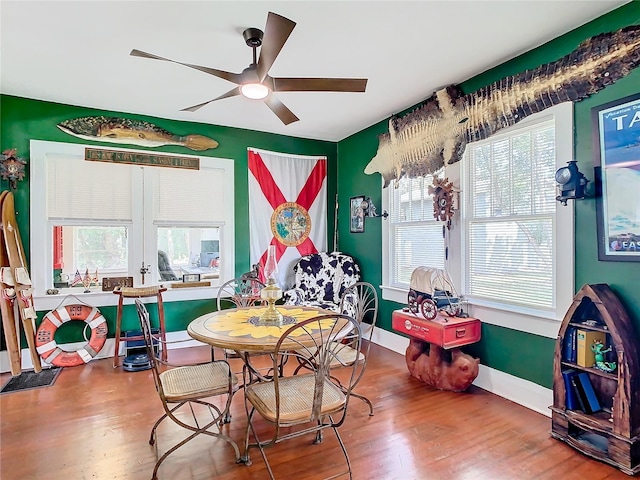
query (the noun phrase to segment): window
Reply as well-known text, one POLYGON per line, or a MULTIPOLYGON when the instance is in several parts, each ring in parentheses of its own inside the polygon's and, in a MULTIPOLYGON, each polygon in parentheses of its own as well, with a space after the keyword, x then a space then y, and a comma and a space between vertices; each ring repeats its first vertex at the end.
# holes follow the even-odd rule
MULTIPOLYGON (((197 273, 217 286, 222 279, 233 277, 234 267, 233 160, 199 157, 199 169, 171 168, 137 164, 120 164, 84 160, 84 146, 51 142, 31 141, 31 232, 32 276, 37 296, 55 285, 63 289, 67 282, 79 284, 77 273, 83 278, 89 277, 95 284, 105 277, 133 276, 135 285, 142 284, 141 270, 146 270, 144 284, 150 284, 181 280, 184 273, 197 273), (46 241, 36 242, 40 237, 46 241)), ((70 284, 65 293, 75 293, 70 284)), ((135 151, 118 149, 122 153, 135 151)))
POLYGON ((432 175, 413 179, 403 178, 396 183, 395 179, 383 192, 383 204, 390 214, 383 226, 383 258, 384 298, 405 303, 412 272, 418 266, 445 268, 445 240, 442 222, 436 221, 434 217, 432 196, 427 192, 432 183, 432 175))
POLYGON ((472 303, 556 319, 561 319, 573 293, 573 213, 571 207, 562 206, 555 199, 557 193, 554 175, 557 168, 573 157, 567 154, 567 142, 572 143, 572 129, 565 126, 571 124, 572 110, 569 103, 539 114, 504 132, 500 132, 483 141, 475 142, 467 146, 463 162, 464 224, 463 240, 464 250, 463 274, 465 295, 472 303))

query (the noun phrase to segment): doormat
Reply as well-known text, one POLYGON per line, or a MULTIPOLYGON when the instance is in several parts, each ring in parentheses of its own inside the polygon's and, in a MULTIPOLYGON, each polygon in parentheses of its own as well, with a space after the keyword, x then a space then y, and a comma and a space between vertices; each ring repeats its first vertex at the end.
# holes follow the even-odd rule
POLYGON ((43 369, 40 373, 36 373, 33 371, 23 371, 20 375, 13 377, 4 385, 0 391, 1 394, 49 386, 53 385, 62 368, 60 367, 51 367, 53 368, 43 369))

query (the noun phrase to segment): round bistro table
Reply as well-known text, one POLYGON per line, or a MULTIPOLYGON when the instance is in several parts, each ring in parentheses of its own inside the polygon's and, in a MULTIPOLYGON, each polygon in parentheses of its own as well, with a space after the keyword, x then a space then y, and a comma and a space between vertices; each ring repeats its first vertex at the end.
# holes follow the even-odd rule
MULTIPOLYGON (((296 323, 321 315, 329 315, 336 312, 309 307, 280 305, 276 309, 284 316, 283 326, 268 326, 260 325, 259 317, 267 309, 261 306, 229 309, 212 312, 201 316, 195 319, 188 325, 187 332, 192 338, 216 347, 233 350, 238 352, 273 353, 277 342, 285 331, 296 323)), ((322 322, 323 331, 331 329, 335 320, 329 319, 322 322)), ((322 331, 318 330, 316 338, 321 338, 322 331)), ((339 320, 347 324, 344 319, 339 320)), ((292 348, 296 347, 292 343, 292 348)))

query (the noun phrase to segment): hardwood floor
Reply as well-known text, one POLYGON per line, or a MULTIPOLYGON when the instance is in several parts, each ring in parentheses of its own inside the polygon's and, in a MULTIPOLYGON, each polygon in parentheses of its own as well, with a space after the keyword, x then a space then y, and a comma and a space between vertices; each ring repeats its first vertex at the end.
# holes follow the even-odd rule
MULTIPOLYGON (((352 464, 353 478, 358 480, 505 479, 630 479, 615 468, 589 458, 549 436, 551 419, 473 386, 465 394, 434 390, 409 376, 403 356, 373 345, 365 377, 357 390, 373 401, 376 415, 369 417, 367 405, 357 399, 352 399, 349 416, 341 430, 352 464)), ((148 444, 149 429, 163 411, 149 371, 131 372, 113 369, 109 358, 92 362, 84 366, 63 369, 54 386, 0 395, 0 479, 5 480, 56 480, 149 479, 156 460, 156 449, 148 444)), ((251 480, 268 478, 264 463, 258 451, 252 450, 252 466, 234 464, 233 450, 222 441, 200 436, 172 454, 160 467, 159 478, 169 480, 224 479, 251 480)), ((304 437, 282 443, 266 451, 278 479, 312 480, 324 478, 341 469, 344 461, 333 433, 326 432, 323 444, 314 445, 304 437)), ((225 426, 229 435, 241 445, 246 421, 241 390, 234 398, 231 424, 225 426)), ((169 421, 159 427, 157 447, 160 454, 184 437, 184 430, 169 421)), ((170 351, 170 361, 206 360, 210 356, 207 346, 170 351)), ((3 373, 0 383, 4 384, 11 377, 3 373)), ((233 360, 232 365, 239 371, 239 360, 233 360)))

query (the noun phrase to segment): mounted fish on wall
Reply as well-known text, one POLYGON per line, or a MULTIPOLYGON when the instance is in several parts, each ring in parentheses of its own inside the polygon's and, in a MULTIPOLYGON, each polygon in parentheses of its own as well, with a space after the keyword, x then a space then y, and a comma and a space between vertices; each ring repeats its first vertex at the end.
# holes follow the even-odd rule
POLYGON ((633 25, 614 32, 598 35, 582 42, 576 50, 558 60, 513 76, 506 77, 475 92, 465 95, 456 84, 437 91, 421 106, 402 117, 392 117, 389 122, 389 132, 380 135, 377 153, 364 170, 365 174, 381 173, 386 188, 392 180, 404 177, 413 178, 434 173, 444 166, 461 160, 467 143, 487 138, 500 129, 514 125, 528 116, 566 101, 579 101, 603 89, 626 75, 640 64, 640 26, 633 25))
POLYGON ((148 147, 157 147, 165 145, 178 145, 197 151, 212 149, 218 147, 218 142, 205 136, 194 134, 183 136, 173 134, 151 123, 144 121, 113 117, 97 116, 95 117, 84 117, 62 121, 57 126, 64 132, 82 139, 104 142, 136 145, 148 147))

